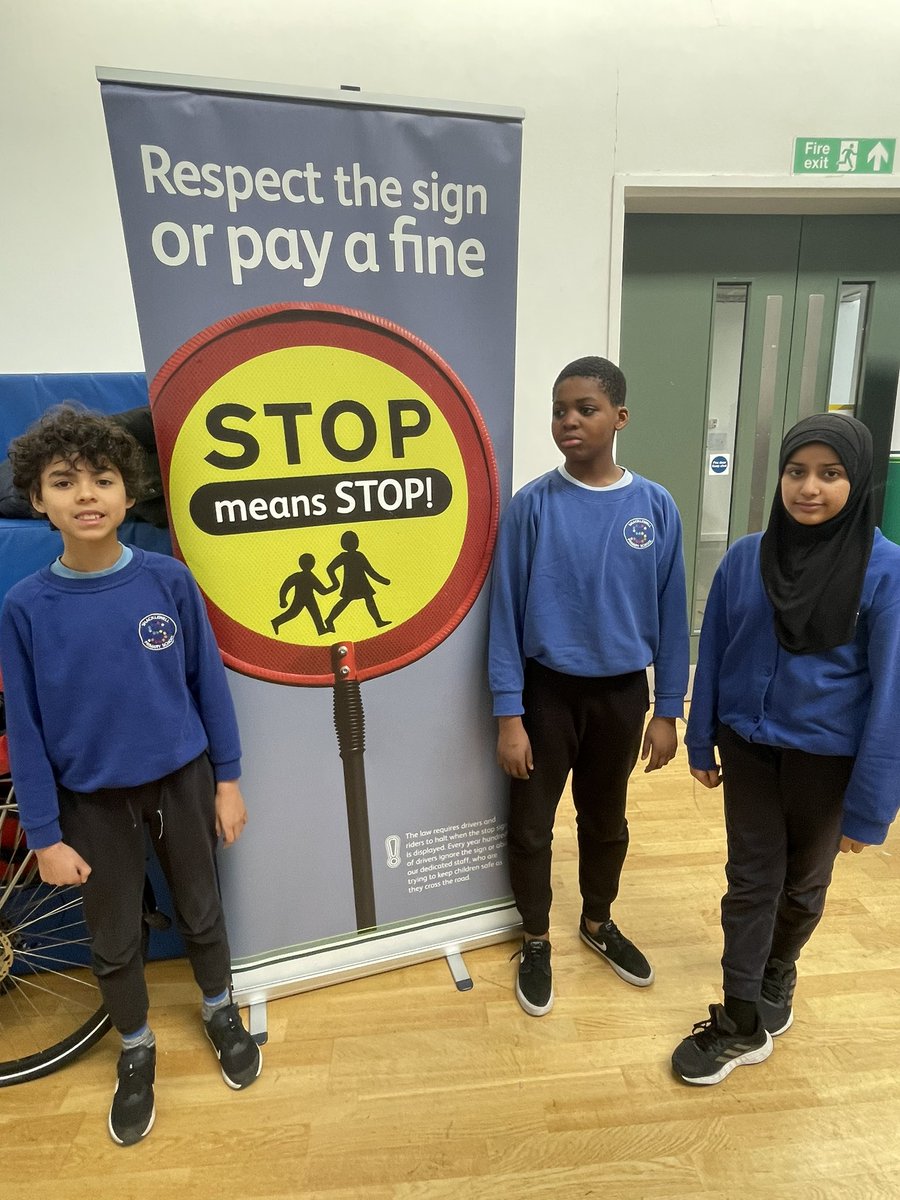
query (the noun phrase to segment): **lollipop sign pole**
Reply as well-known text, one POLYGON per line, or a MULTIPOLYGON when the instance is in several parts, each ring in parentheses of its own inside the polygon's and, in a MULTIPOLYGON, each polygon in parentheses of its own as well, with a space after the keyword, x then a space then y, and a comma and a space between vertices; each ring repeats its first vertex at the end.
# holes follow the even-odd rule
POLYGON ((331 647, 331 657, 334 674, 334 722, 343 769, 357 929, 361 931, 376 926, 374 887, 364 762, 365 742, 365 723, 353 642, 340 642, 331 647))

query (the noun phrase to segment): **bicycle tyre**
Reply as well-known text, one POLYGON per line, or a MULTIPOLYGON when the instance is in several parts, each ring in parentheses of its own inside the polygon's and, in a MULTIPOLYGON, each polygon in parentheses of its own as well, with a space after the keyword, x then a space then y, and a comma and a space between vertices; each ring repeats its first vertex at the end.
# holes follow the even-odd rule
POLYGON ((34 854, 26 847, 10 785, 5 799, 0 804, 0 1045, 14 1056, 0 1062, 0 1087, 23 1083, 51 1073, 72 1062, 102 1038, 112 1025, 89 967, 88 937, 81 915, 80 888, 72 887, 55 888, 41 883, 34 854))
POLYGON ((0 1088, 30 1081, 52 1073, 73 1061, 101 1039, 111 1029, 111 1020, 102 1005, 90 1019, 71 1035, 54 1046, 20 1059, 0 1062, 0 1088))

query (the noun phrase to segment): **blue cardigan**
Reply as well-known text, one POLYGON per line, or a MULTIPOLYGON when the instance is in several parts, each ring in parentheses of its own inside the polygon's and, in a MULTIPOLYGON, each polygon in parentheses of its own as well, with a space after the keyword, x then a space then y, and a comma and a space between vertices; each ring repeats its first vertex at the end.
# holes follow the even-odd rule
POLYGON ((774 631, 774 613, 763 586, 759 563, 760 533, 739 539, 728 551, 718 569, 707 602, 685 741, 691 767, 701 770, 714 769, 717 724, 721 722, 749 742, 818 754, 856 758, 844 800, 843 832, 847 837, 869 844, 882 844, 900 805, 900 548, 877 531, 863 589, 854 641, 821 654, 795 655, 781 648, 774 631))

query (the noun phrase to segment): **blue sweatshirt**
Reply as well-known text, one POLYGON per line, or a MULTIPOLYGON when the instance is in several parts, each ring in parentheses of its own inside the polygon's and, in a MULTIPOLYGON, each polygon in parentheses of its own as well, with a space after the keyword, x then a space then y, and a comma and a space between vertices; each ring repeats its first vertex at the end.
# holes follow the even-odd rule
POLYGON ((529 658, 563 674, 585 677, 607 677, 655 667, 655 711, 658 716, 681 717, 688 678, 689 647, 681 520, 671 495, 661 486, 634 474, 624 486, 587 489, 556 468, 522 488, 512 499, 501 521, 493 569, 490 609, 489 675, 496 716, 521 715, 525 660, 529 658))
POLYGON ((240 746, 234 710, 224 669, 200 592, 186 567, 174 558, 133 548, 133 559, 118 572, 84 579, 61 578, 47 567, 10 588, 0 613, 0 655, 6 700, 11 767, 21 819, 30 847, 37 850, 60 841, 57 783, 75 792, 137 786, 165 776, 208 749, 217 781, 237 778, 240 773, 240 746))
POLYGON ((715 575, 706 607, 685 742, 691 766, 699 770, 715 769, 716 726, 721 722, 749 742, 818 754, 856 758, 844 800, 843 832, 847 837, 869 844, 882 844, 900 803, 900 548, 876 530, 863 588, 855 638, 850 643, 819 654, 797 655, 782 649, 775 635, 773 610, 764 589, 759 564, 760 533, 741 538, 728 550, 715 575))

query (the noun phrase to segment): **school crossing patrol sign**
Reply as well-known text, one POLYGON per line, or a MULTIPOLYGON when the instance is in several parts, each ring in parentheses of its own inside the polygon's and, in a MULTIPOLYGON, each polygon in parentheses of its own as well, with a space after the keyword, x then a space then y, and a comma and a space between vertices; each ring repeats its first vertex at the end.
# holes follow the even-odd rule
POLYGON ((487 430, 475 403, 455 374, 428 345, 399 326, 367 313, 329 305, 282 303, 238 313, 199 333, 170 357, 153 380, 151 399, 161 460, 168 478, 172 537, 207 598, 215 633, 226 662, 240 672, 278 683, 328 686, 335 681, 330 649, 338 639, 354 643, 359 680, 403 667, 431 650, 461 622, 484 582, 495 540, 499 506, 496 468, 487 430))
POLYGON ((457 101, 378 97, 254 81, 212 80, 100 69, 101 89, 174 547, 199 583, 226 664, 243 742, 243 790, 253 814, 253 830, 221 864, 236 993, 256 1005, 316 978, 326 983, 507 936, 516 921, 503 850, 507 793, 496 767, 485 662, 488 606, 484 589, 499 512, 511 478, 522 112, 457 101), (452 871, 432 872, 429 855, 452 826, 467 832, 452 871))

